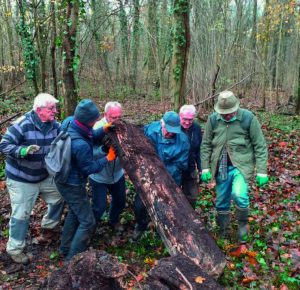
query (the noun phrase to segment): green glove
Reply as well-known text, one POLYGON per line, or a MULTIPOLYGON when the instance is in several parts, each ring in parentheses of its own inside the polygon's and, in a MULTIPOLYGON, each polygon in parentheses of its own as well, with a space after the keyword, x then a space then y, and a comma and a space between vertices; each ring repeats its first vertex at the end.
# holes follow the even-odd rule
POLYGON ((257 184, 259 187, 264 185, 268 183, 268 178, 267 174, 260 174, 258 173, 256 177, 256 180, 257 184))
POLYGON ((40 150, 40 146, 36 145, 29 145, 31 146, 21 148, 20 153, 20 155, 22 158, 28 155, 28 154, 32 154, 40 150))
POLYGON ((212 176, 212 175, 209 169, 203 169, 202 172, 201 176, 201 180, 206 183, 207 183, 211 180, 212 176))

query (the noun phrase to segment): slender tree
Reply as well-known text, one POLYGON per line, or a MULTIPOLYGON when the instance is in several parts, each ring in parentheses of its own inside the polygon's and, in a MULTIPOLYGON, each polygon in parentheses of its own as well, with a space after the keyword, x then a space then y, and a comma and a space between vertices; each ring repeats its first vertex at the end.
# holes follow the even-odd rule
POLYGON ((180 106, 185 103, 185 99, 186 77, 187 72, 188 56, 190 44, 189 12, 189 0, 174 0, 173 16, 174 18, 174 25, 173 52, 173 56, 172 71, 173 75, 172 80, 172 95, 174 102, 174 106, 175 110, 178 110, 180 106))
POLYGON ((64 31, 63 44, 62 43, 63 49, 64 64, 63 73, 63 79, 65 90, 64 107, 66 116, 73 115, 76 106, 78 93, 77 88, 75 74, 77 58, 76 53, 76 49, 77 41, 76 43, 77 30, 79 14, 79 7, 80 5, 79 0, 67 0, 64 31))

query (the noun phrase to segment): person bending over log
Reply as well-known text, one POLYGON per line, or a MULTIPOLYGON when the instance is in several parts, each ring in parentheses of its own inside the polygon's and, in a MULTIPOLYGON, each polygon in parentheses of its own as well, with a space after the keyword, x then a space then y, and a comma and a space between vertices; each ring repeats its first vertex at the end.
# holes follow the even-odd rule
MULTIPOLYGON (((182 177, 183 171, 187 169, 190 145, 188 138, 181 128, 179 115, 176 112, 170 111, 165 113, 162 119, 151 123, 144 128, 144 134, 150 139, 154 146, 159 157, 163 162, 167 170, 179 187, 182 183, 182 177)), ((134 206, 134 210, 136 219, 136 223, 133 235, 133 240, 138 240, 146 229, 147 229, 149 220, 146 209, 141 199, 137 193, 135 197, 134 206)))

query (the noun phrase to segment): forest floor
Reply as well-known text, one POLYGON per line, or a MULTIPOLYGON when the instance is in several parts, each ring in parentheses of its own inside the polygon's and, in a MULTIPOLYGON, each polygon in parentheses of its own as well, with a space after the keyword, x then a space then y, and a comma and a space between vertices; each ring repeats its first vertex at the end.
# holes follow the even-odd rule
MULTIPOLYGON (((258 117, 262 124, 269 148, 269 162, 268 166, 270 181, 266 188, 258 188, 254 183, 250 183, 251 210, 249 219, 250 229, 250 235, 247 245, 239 248, 235 236, 237 226, 233 214, 231 232, 232 239, 228 241, 218 239, 215 218, 214 201, 215 193, 213 185, 199 184, 199 197, 197 202, 196 209, 227 258, 227 265, 223 275, 218 281, 228 289, 299 289, 300 285, 300 183, 300 117, 274 115, 269 113, 259 113, 258 117)), ((39 244, 37 238, 40 233, 40 222, 46 207, 42 200, 38 201, 32 213, 29 234, 28 232, 26 251, 31 257, 31 264, 24 266, 13 263, 5 251, 8 234, 8 224, 10 213, 10 203, 4 180, 0 184, 0 289, 39 289, 49 273, 61 267, 63 262, 57 252, 59 244, 59 232, 55 241, 44 244, 39 244)), ((127 199, 126 208, 122 215, 121 222, 126 230, 122 232, 115 232, 109 228, 106 215, 98 228, 92 244, 93 248, 106 251, 113 255, 117 256, 119 260, 129 265, 130 271, 135 274, 141 284, 147 271, 153 267, 158 259, 169 255, 152 225, 137 243, 131 240, 134 226, 134 217, 132 205, 135 192, 132 183, 127 179, 127 199)), ((124 119, 143 124, 159 119, 163 112, 171 108, 169 103, 164 104, 143 100, 137 101, 128 101, 124 103, 124 119)), ((129 279, 127 283, 129 289, 138 289, 136 279, 129 279)), ((3 164, 0 164, 0 176, 3 180, 3 164)))

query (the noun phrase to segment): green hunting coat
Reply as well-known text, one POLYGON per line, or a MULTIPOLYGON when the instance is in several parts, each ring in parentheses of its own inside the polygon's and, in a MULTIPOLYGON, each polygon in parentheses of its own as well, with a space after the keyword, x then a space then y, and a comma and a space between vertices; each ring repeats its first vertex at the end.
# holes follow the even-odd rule
POLYGON ((228 154, 233 165, 240 170, 244 177, 248 180, 253 176, 255 167, 256 167, 256 173, 267 174, 267 164, 268 154, 267 145, 259 123, 254 114, 247 128, 243 126, 244 122, 243 119, 246 115, 244 109, 238 109, 235 122, 224 122, 219 114, 216 115, 216 123, 212 122, 211 115, 206 124, 205 130, 201 147, 201 163, 203 169, 210 169, 214 178, 218 168, 217 168, 223 147, 226 146, 228 154))

